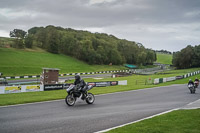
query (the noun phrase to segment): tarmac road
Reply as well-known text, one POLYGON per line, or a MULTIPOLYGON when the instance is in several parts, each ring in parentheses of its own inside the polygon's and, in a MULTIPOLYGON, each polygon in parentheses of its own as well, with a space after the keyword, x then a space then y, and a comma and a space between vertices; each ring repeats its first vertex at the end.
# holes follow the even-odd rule
POLYGON ((80 100, 76 102, 75 106, 69 107, 66 105, 64 100, 53 101, 49 102, 29 104, 23 105, 4 107, 0 107, 0 132, 3 133, 45 133, 72 133, 70 132, 79 133, 90 133, 102 130, 123 124, 144 118, 153 115, 172 109, 182 107, 186 105, 199 99, 200 97, 200 91, 198 88, 196 94, 190 94, 188 89, 186 85, 173 85, 173 86, 153 88, 127 92, 108 94, 96 96, 96 99, 93 105, 89 105, 84 102, 80 100))

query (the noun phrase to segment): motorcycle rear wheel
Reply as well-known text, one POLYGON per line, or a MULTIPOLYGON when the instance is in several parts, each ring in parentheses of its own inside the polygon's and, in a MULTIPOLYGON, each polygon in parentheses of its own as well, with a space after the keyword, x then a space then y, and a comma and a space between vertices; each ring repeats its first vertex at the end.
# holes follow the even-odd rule
POLYGON ((69 106, 73 106, 75 104, 76 100, 76 98, 71 95, 67 95, 65 99, 66 104, 69 106))

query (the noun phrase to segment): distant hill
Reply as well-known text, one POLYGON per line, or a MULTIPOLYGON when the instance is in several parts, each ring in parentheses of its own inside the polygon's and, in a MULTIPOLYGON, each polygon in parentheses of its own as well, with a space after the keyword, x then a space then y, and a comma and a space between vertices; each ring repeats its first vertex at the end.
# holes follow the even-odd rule
POLYGON ((156 55, 157 53, 157 58, 156 62, 158 63, 165 64, 170 64, 171 66, 172 62, 172 54, 166 54, 157 52, 156 55))
POLYGON ((61 69, 60 73, 82 72, 102 71, 107 70, 113 70, 126 69, 126 68, 122 66, 96 65, 89 65, 86 63, 78 60, 69 56, 68 56, 61 54, 54 54, 47 52, 44 50, 38 48, 32 49, 25 49, 21 50, 12 48, 0 48, 0 71, 1 73, 2 71, 5 76, 11 76, 30 75, 34 75, 41 74, 42 70, 43 67, 52 68, 57 68, 61 69))
POLYGON ((75 30, 70 28, 55 27, 55 26, 50 25, 45 27, 34 27, 29 29, 27 33, 20 29, 15 29, 11 32, 11 36, 17 38, 16 43, 13 47, 20 48, 25 48, 23 47, 31 48, 35 46, 43 49, 51 53, 58 54, 62 54, 70 56, 88 63, 89 64, 107 65, 108 64, 121 65, 126 63, 128 64, 145 65, 152 64, 156 59, 156 55, 154 50, 148 49, 144 47, 141 43, 137 43, 133 41, 129 41, 124 39, 120 39, 112 35, 109 35, 105 33, 93 33, 86 31, 79 30, 75 30))

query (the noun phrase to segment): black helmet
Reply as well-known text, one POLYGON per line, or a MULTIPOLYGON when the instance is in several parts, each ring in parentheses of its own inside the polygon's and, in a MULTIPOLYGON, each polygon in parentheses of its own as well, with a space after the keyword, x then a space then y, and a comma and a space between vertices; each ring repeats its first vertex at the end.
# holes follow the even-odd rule
POLYGON ((75 80, 80 80, 80 75, 75 75, 75 80))

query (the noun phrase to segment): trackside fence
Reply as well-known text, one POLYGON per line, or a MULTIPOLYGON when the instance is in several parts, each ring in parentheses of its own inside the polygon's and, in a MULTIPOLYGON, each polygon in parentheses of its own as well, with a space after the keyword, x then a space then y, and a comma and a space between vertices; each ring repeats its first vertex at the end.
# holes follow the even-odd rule
POLYGON ((196 71, 194 72, 188 73, 184 75, 177 76, 173 77, 162 78, 158 78, 154 79, 154 84, 157 84, 167 82, 176 80, 190 77, 195 75, 200 74, 200 71, 196 71))
MULTIPOLYGON (((40 84, 42 85, 27 85, 11 86, 0 86, 0 94, 14 93, 29 92, 44 91, 59 90, 68 88, 71 85, 69 84, 52 84, 44 85, 40 84)), ((123 85, 127 85, 127 80, 122 80, 124 81, 111 81, 95 82, 88 82, 88 85, 93 85, 95 87, 104 87, 108 86, 123 85)))
MULTIPOLYGON (((135 74, 139 74, 143 73, 148 72, 159 70, 162 68, 160 67, 154 67, 154 68, 138 69, 130 69, 118 70, 102 71, 94 72, 90 72, 74 73, 70 73, 60 74, 58 75, 62 77, 65 76, 72 76, 77 74, 82 75, 86 75, 101 74, 111 73, 124 72, 130 72, 135 74)), ((9 79, 16 79, 31 78, 40 78, 40 75, 31 75, 27 76, 10 76, 12 77, 7 76, 4 78, 9 79)))

